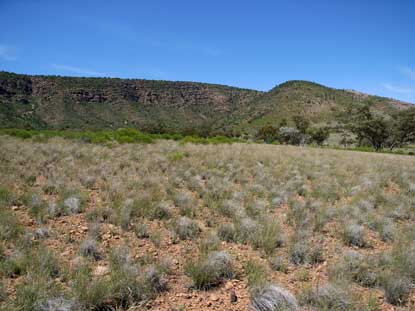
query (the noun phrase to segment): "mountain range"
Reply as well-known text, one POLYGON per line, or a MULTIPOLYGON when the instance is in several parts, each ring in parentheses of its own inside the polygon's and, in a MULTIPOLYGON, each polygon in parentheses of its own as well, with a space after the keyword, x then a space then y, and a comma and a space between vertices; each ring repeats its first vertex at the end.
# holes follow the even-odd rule
POLYGON ((296 115, 302 115, 313 124, 334 124, 338 114, 359 105, 368 104, 380 113, 388 114, 399 109, 407 109, 411 104, 388 98, 369 95, 349 90, 341 90, 306 81, 289 81, 276 86, 267 92, 206 83, 147 80, 139 79, 95 78, 25 75, 2 71, 0 75, 0 128, 66 129, 101 129, 127 127, 132 127, 147 131, 167 131, 176 132, 206 130, 218 132, 252 132, 265 124, 276 124, 284 120, 289 121, 296 115))

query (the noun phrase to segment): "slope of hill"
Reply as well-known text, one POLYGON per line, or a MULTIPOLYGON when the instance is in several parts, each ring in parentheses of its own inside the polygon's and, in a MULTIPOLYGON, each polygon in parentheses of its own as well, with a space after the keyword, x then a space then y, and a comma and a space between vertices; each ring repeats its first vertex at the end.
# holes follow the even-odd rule
POLYGON ((293 115, 302 114, 314 122, 332 122, 336 113, 348 107, 370 101, 374 108, 387 113, 395 109, 404 109, 408 104, 385 98, 367 95, 351 91, 339 90, 304 81, 290 81, 282 84, 267 92, 263 92, 220 85, 202 83, 106 78, 88 78, 24 75, 5 72, 0 72, 0 127, 66 129, 92 129, 132 127, 150 131, 168 129, 172 131, 182 131, 187 129, 242 130, 249 131, 267 123, 272 123, 285 119, 289 120, 293 115))
POLYGON ((302 115, 313 123, 333 123, 338 113, 354 106, 366 103, 370 103, 374 109, 382 113, 390 113, 397 109, 404 109, 408 108, 410 104, 391 99, 359 93, 354 91, 334 89, 308 81, 289 81, 277 86, 261 96, 256 98, 251 102, 247 111, 240 113, 238 110, 240 122, 239 128, 257 128, 265 124, 278 122, 284 119, 288 121, 295 115, 302 115))

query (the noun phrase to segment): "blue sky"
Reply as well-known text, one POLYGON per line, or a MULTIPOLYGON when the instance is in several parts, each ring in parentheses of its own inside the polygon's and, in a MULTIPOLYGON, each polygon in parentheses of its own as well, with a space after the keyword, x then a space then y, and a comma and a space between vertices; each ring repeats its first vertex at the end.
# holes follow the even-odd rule
POLYGON ((45 0, 0 0, 0 70, 32 74, 51 74, 81 76, 99 76, 211 82, 261 90, 267 90, 286 80, 299 79, 310 80, 333 87, 351 89, 415 102, 415 0, 349 0, 255 1, 233 0, 187 1, 157 0, 147 1, 73 0, 69 1, 45 0))

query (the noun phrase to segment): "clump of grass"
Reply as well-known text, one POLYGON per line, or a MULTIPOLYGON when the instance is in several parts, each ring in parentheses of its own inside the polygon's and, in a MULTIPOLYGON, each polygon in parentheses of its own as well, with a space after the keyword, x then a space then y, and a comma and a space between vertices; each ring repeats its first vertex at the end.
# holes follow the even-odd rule
POLYGON ((19 250, 15 250, 12 255, 6 256, 0 262, 0 270, 3 275, 10 277, 16 277, 25 274, 29 268, 30 264, 30 258, 27 253, 19 250))
POLYGON ((269 284, 262 287, 255 288, 251 293, 251 306, 254 311, 271 311, 280 310, 291 311, 295 311, 300 310, 296 301, 293 295, 286 290, 279 286, 273 284, 269 284))
POLYGON ((136 236, 141 239, 149 238, 150 236, 148 228, 148 225, 145 223, 138 223, 136 227, 134 231, 135 231, 136 236))
POLYGON ((51 279, 36 273, 30 273, 24 277, 22 281, 16 288, 16 297, 13 303, 16 310, 43 310, 39 308, 46 304, 48 300, 61 296, 62 289, 54 283, 51 279))
POLYGON ((44 239, 49 237, 50 235, 49 229, 45 227, 41 227, 36 229, 35 230, 33 233, 34 237, 39 240, 44 239))
POLYGON ((288 271, 288 264, 286 260, 283 257, 279 256, 273 256, 275 257, 271 258, 270 263, 273 270, 285 273, 289 272, 288 271))
POLYGON ((146 268, 143 274, 143 278, 144 286, 145 287, 147 292, 154 293, 159 293, 164 291, 168 288, 167 284, 167 280, 165 277, 165 272, 161 268, 154 265, 150 265, 150 266, 146 268))
POLYGON ((258 225, 257 221, 253 220, 252 218, 246 217, 241 219, 236 222, 236 232, 238 241, 245 243, 249 242, 254 235, 257 231, 258 227, 258 225))
POLYGON ((72 284, 72 291, 76 299, 80 306, 80 309, 91 310, 112 310, 113 304, 111 300, 111 295, 114 295, 112 285, 109 280, 102 278, 93 278, 90 267, 86 266, 81 266, 75 273, 72 284))
POLYGON ((368 244, 367 243, 365 235, 365 230, 363 226, 357 224, 351 223, 353 224, 348 224, 343 227, 342 232, 342 236, 343 240, 347 245, 360 247, 364 247, 368 244))
POLYGON ((181 240, 192 239, 193 239, 199 235, 200 231, 200 229, 196 221, 193 220, 185 216, 183 216, 176 220, 173 225, 173 229, 174 231, 181 240))
POLYGON ((220 241, 216 233, 212 231, 207 234, 205 238, 202 239, 199 243, 199 252, 200 252, 202 256, 204 256, 211 252, 216 251, 218 250, 220 245, 220 241))
POLYGON ((218 227, 217 231, 218 237, 222 240, 228 242, 235 242, 236 240, 236 229, 234 224, 232 223, 223 223, 218 227))
POLYGON ((250 238, 250 241, 253 247, 261 249, 268 255, 272 255, 276 248, 282 246, 284 241, 282 235, 280 226, 278 222, 274 219, 262 221, 250 238))
POLYGON ((334 285, 328 284, 324 286, 312 289, 313 288, 307 288, 301 293, 300 298, 300 304, 305 305, 311 306, 319 310, 342 311, 352 310, 353 305, 352 300, 347 292, 341 288, 334 285))
POLYGON ((245 263, 244 268, 245 273, 247 277, 249 287, 252 288, 264 286, 267 282, 267 272, 264 266, 255 261, 251 260, 250 260, 245 263))
POLYGON ((102 256, 98 248, 97 243, 95 240, 91 239, 85 239, 81 244, 79 249, 81 254, 83 256, 91 258, 95 260, 99 260, 102 259, 102 256))
POLYGON ((97 222, 104 223, 109 221, 115 217, 114 212, 114 210, 108 207, 95 207, 88 212, 86 216, 87 220, 91 222, 97 222))
POLYGON ((54 297, 52 298, 44 300, 46 301, 37 302, 34 310, 39 311, 72 311, 79 310, 79 305, 76 301, 62 297, 54 297))
POLYGON ((151 214, 151 218, 154 219, 168 219, 171 217, 172 213, 172 208, 170 204, 167 202, 163 201, 154 205, 151 214))
POLYGON ((318 245, 313 247, 309 243, 304 240, 298 240, 293 243, 290 248, 290 256, 291 262, 297 265, 305 264, 307 263, 311 264, 318 263, 323 261, 322 249, 318 245))
POLYGON ((363 286, 368 287, 373 287, 377 285, 378 281, 378 276, 376 270, 375 272, 376 263, 355 251, 347 251, 344 255, 340 261, 329 268, 329 276, 331 280, 343 280, 347 278, 353 281, 358 283, 363 286))
POLYGON ((0 241, 10 241, 15 240, 23 233, 23 229, 21 225, 19 223, 15 214, 11 211, 4 208, 0 208, 0 241))
POLYGON ((232 259, 228 253, 224 251, 216 251, 208 254, 205 258, 201 258, 200 260, 195 262, 191 261, 187 263, 186 268, 186 274, 191 278, 193 282, 192 287, 198 289, 205 290, 218 285, 225 279, 233 277, 234 273, 232 259))
POLYGON ((382 277, 381 285, 384 291, 385 297, 388 302, 393 305, 403 305, 407 302, 408 298, 413 286, 409 278, 405 276, 400 275, 396 275, 396 273, 385 273, 382 277))

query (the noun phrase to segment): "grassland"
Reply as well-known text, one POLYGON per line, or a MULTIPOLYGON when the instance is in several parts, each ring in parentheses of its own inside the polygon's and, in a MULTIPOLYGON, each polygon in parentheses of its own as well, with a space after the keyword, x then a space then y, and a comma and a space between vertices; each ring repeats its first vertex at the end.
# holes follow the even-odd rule
POLYGON ((153 143, 121 144, 116 140, 109 144, 94 144, 55 136, 42 140, 0 136, 0 304, 2 310, 265 310, 415 310, 415 158, 407 156, 260 144, 198 144, 158 139, 153 143))

